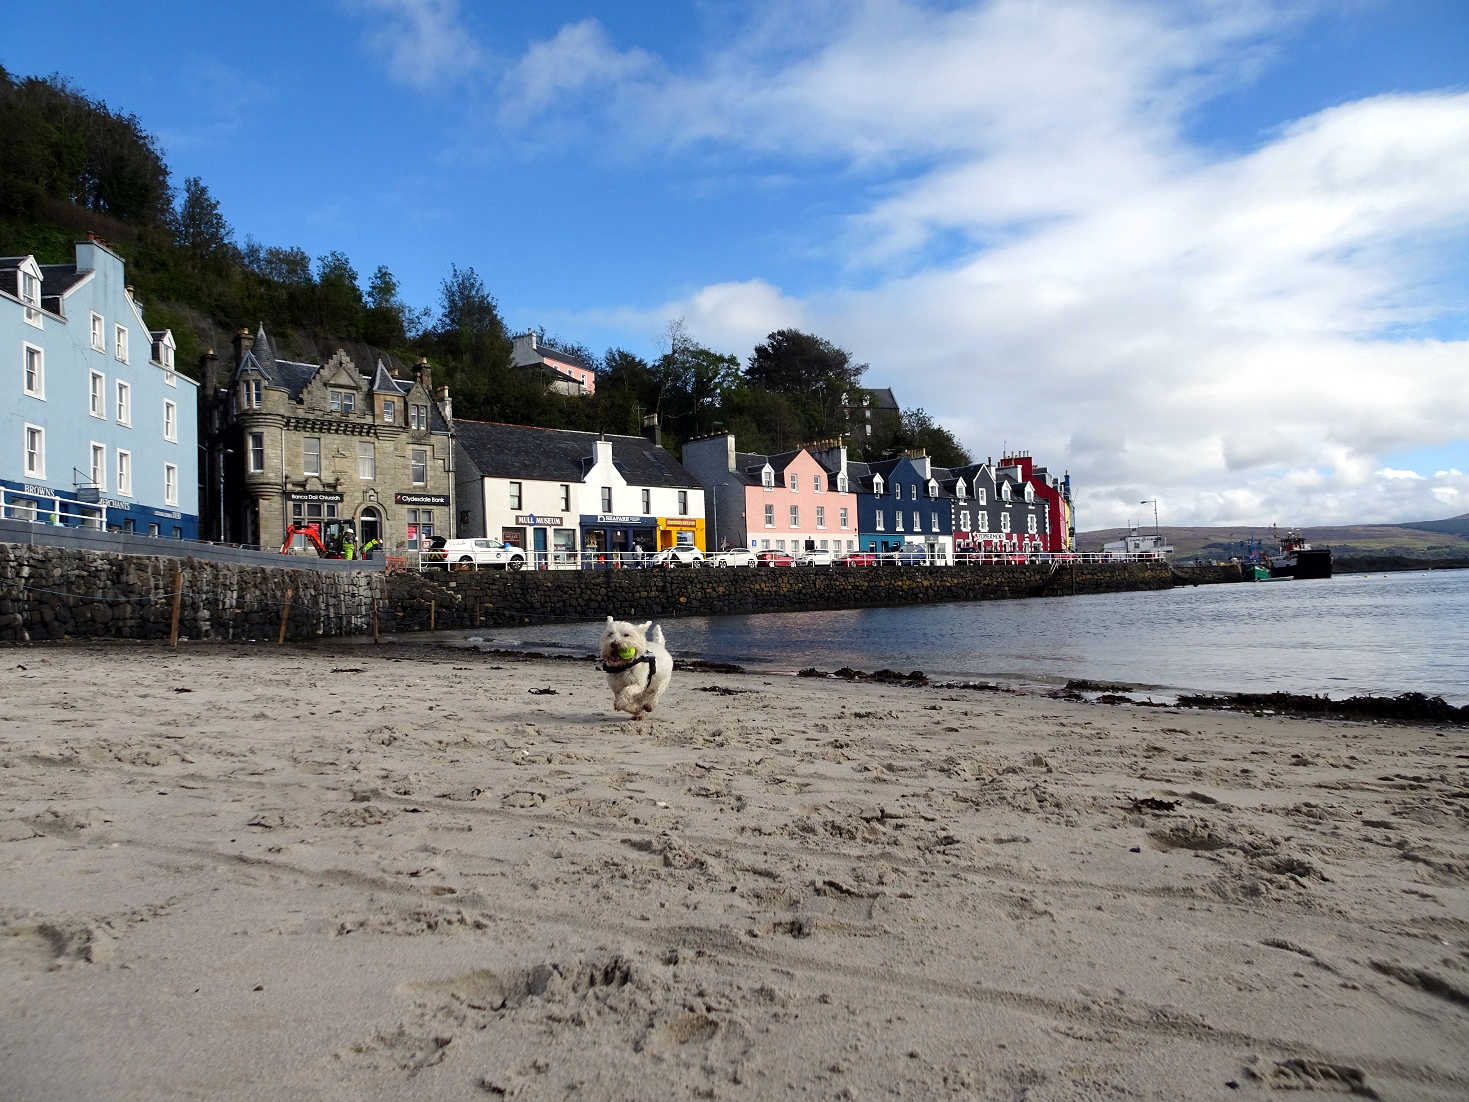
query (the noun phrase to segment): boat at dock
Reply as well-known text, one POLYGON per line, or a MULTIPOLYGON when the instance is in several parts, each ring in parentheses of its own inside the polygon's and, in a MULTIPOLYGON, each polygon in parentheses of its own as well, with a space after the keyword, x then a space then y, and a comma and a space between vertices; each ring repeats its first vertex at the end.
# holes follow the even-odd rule
POLYGON ((1328 579, 1332 577, 1333 559, 1330 548, 1314 548, 1305 538, 1299 529, 1292 529, 1284 536, 1278 536, 1279 551, 1268 560, 1269 576, 1273 578, 1316 579, 1328 579))

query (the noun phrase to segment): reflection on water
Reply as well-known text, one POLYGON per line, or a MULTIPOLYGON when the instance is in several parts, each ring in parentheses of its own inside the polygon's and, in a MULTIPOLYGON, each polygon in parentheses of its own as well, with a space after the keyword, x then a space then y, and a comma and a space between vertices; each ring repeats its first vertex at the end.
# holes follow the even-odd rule
MULTIPOLYGON (((804 667, 921 670, 936 678, 1060 682, 1072 677, 1123 682, 1163 690, 1328 693, 1334 696, 1419 692, 1469 704, 1469 571, 1340 575, 1334 579, 1188 587, 1166 591, 840 611, 687 618, 663 621, 671 649, 680 656, 727 661, 758 669, 792 672, 804 667)), ((598 623, 476 632, 490 646, 592 654, 602 626, 598 623)))

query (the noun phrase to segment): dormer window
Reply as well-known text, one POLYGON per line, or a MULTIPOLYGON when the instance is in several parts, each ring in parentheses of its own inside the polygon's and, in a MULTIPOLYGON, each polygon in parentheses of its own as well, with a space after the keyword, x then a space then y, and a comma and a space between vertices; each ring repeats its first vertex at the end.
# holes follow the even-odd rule
POLYGON ((928 484, 928 498, 936 498, 938 495, 938 486, 936 481, 931 480, 928 484))
POLYGON ((967 498, 966 486, 963 480, 959 479, 956 483, 955 491, 957 499, 964 500, 967 498))
POLYGON ((242 408, 251 409, 257 409, 261 407, 262 401, 262 387, 261 380, 257 377, 250 377, 241 381, 241 402, 242 408))
POLYGON ((1002 500, 1007 502, 1011 500, 1011 491, 1008 483, 1004 483, 1001 488, 1001 494, 1002 500))
POLYGON ((884 482, 880 476, 874 476, 873 485, 873 491, 875 495, 880 496, 884 493, 884 482))
POLYGON ((382 402, 382 419, 383 423, 394 423, 396 419, 396 401, 392 399, 384 399, 382 402))
POLYGON ((837 481, 837 491, 844 493, 848 491, 848 481, 845 475, 839 475, 837 481))
POLYGON ((355 413, 355 392, 341 389, 329 389, 329 407, 332 412, 343 413, 355 413))
POLYGON ((1028 483, 1025 488, 1024 495, 1026 502, 1034 502, 1034 489, 1028 483))
POLYGON ((773 489, 773 471, 767 466, 762 472, 762 486, 767 489, 773 489))
POLYGON ((24 304, 24 318, 26 322, 38 328, 42 326, 41 301, 41 281, 38 275, 23 266, 20 270, 19 296, 24 304))

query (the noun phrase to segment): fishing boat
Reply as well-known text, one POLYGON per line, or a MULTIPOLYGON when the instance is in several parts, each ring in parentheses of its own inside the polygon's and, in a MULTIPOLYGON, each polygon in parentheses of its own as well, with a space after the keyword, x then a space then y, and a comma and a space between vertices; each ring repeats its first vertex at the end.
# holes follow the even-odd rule
POLYGON ((1270 557, 1269 572, 1271 578, 1326 579, 1331 577, 1333 565, 1332 553, 1329 548, 1313 548, 1299 529, 1291 529, 1284 537, 1276 533, 1279 545, 1279 553, 1270 557))

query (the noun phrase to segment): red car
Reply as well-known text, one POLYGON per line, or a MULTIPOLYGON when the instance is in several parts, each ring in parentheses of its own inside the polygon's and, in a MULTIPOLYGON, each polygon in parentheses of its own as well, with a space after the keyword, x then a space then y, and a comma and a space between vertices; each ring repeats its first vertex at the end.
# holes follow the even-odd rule
POLYGON ((878 564, 879 558, 875 553, 858 551, 847 554, 837 560, 837 565, 850 567, 873 566, 878 564))
POLYGON ((773 550, 763 550, 758 553, 757 557, 761 566, 780 567, 794 567, 795 559, 784 551, 773 550))

